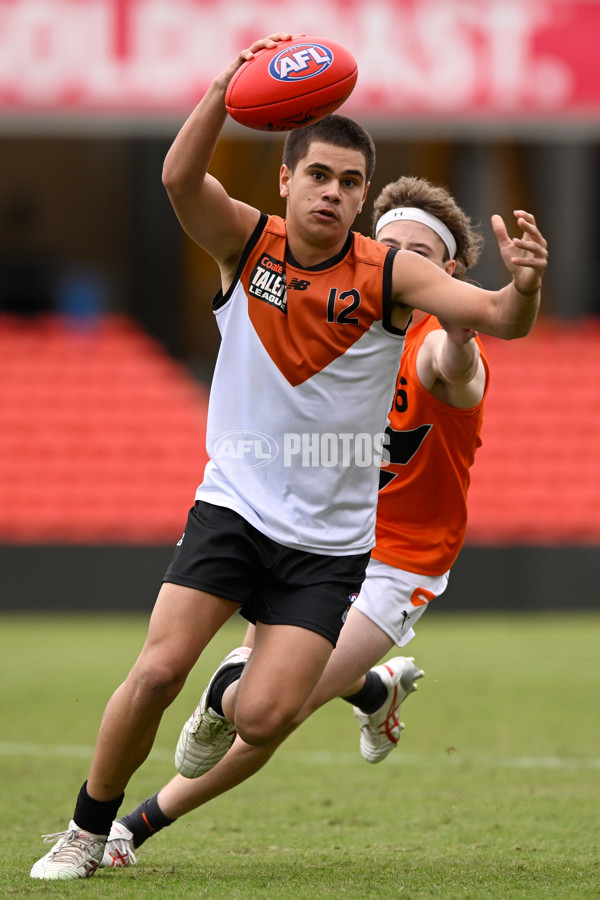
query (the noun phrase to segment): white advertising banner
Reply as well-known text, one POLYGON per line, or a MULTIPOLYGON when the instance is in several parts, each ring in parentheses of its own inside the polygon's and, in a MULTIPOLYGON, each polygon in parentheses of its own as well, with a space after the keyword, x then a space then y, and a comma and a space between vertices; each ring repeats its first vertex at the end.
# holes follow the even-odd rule
POLYGON ((392 117, 441 119, 454 117, 575 118, 598 121, 600 114, 600 67, 597 62, 600 39, 600 3, 591 0, 413 0, 264 0, 0 0, 0 113, 64 111, 71 113, 128 113, 161 116, 189 111, 214 77, 253 39, 280 29, 328 37, 348 47, 358 61, 360 79, 343 112, 385 121, 392 117))

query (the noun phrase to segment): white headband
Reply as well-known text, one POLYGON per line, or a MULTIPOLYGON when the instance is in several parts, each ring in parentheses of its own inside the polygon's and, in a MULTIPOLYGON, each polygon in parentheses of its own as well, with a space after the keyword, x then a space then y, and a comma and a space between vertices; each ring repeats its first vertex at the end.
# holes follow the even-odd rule
POLYGON ((418 222, 427 226, 433 230, 441 239, 447 248, 450 258, 454 259, 457 247, 455 239, 448 227, 439 219, 421 208, 409 207, 401 207, 390 210, 381 216, 376 225, 375 230, 375 237, 377 238, 382 228, 391 222, 403 219, 418 222))

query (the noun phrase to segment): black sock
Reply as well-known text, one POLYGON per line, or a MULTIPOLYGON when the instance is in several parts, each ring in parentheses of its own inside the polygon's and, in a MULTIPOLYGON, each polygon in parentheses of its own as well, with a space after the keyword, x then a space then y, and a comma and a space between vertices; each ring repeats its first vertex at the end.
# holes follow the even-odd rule
POLYGON ((385 701, 387 693, 387 689, 378 674, 372 670, 369 670, 366 675, 366 679, 362 688, 353 695, 341 698, 358 707, 361 711, 369 715, 373 713, 382 706, 385 701))
POLYGON ((119 808, 124 798, 124 794, 114 800, 104 802, 96 800, 90 797, 87 791, 87 780, 79 792, 74 813, 73 819, 79 828, 97 835, 108 835, 119 808))
POLYGON ((223 694, 228 686, 238 680, 241 676, 245 664, 241 663, 227 668, 216 678, 211 687, 207 700, 207 705, 219 715, 224 716, 222 705, 223 694))
POLYGON ((132 832, 134 849, 136 849, 148 839, 159 831, 176 821, 165 816, 161 810, 157 799, 158 793, 143 802, 132 812, 120 818, 120 822, 132 832))

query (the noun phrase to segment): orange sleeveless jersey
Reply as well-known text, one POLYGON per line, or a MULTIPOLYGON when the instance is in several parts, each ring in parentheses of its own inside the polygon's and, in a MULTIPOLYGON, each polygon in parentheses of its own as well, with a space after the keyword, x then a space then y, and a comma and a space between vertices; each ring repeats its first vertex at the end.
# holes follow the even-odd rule
MULTIPOLYGON (((463 544, 467 520, 467 493, 470 482, 470 470, 477 449, 481 444, 480 436, 483 414, 483 400, 473 409, 459 409, 443 404, 421 385, 417 375, 416 366, 417 354, 427 334, 441 327, 436 318, 429 315, 418 323, 409 327, 390 416, 388 453, 391 463, 381 471, 376 530, 376 545, 371 556, 389 565, 419 574, 440 576, 451 568, 463 544)), ((486 373, 486 393, 489 381, 489 370, 482 343, 477 339, 486 373)))

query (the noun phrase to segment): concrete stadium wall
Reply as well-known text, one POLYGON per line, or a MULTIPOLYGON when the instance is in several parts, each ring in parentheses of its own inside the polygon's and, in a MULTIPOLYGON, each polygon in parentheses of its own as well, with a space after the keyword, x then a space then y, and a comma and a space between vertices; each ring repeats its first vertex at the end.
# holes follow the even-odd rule
MULTIPOLYGON (((174 549, 169 546, 126 547, 122 546, 0 546, 0 612, 67 611, 97 612, 101 611, 150 612, 174 549)), ((454 568, 447 591, 437 608, 444 612, 485 610, 496 611, 539 610, 556 608, 586 610, 600 609, 600 547, 521 547, 497 548, 465 547, 454 568)))

